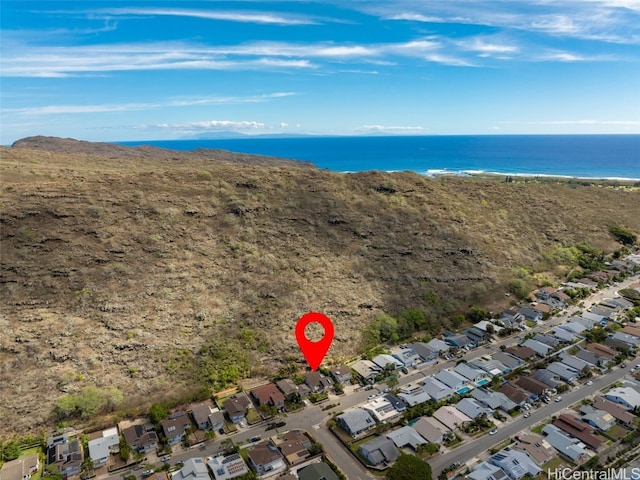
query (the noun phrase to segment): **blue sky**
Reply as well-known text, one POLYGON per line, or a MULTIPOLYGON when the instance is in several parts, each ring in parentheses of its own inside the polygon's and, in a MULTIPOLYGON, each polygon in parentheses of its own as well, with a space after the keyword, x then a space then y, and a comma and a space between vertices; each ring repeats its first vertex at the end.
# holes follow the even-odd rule
POLYGON ((275 2, 177 2, 1 1, 1 144, 8 144, 21 137, 40 134, 106 141, 182 138, 231 130, 248 134, 322 134, 327 135, 402 134, 640 133, 640 0, 410 0, 309 2, 305 1, 275 2))

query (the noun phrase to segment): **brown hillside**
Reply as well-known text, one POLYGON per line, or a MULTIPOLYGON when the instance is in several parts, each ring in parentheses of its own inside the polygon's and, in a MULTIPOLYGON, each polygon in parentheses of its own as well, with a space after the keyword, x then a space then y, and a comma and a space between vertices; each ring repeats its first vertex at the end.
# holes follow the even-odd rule
POLYGON ((358 353, 361 329, 382 313, 394 313, 403 308, 433 309, 434 291, 441 315, 432 320, 445 326, 456 310, 472 303, 488 305, 502 298, 513 267, 536 265, 552 248, 584 242, 608 251, 619 247, 606 230, 613 223, 640 233, 640 192, 593 186, 527 183, 506 184, 494 179, 427 178, 411 173, 375 173, 341 174, 315 169, 233 163, 230 152, 205 157, 185 153, 155 156, 156 148, 141 156, 122 147, 77 150, 37 147, 0 149, 2 184, 0 220, 1 235, 0 398, 0 434, 24 433, 50 424, 53 405, 58 398, 94 385, 101 389, 117 388, 127 398, 144 404, 204 380, 189 374, 200 345, 213 343, 245 357, 246 372, 254 376, 275 372, 284 358, 300 360, 292 330, 299 315, 317 309, 333 318, 337 336, 328 356, 336 360, 358 353))

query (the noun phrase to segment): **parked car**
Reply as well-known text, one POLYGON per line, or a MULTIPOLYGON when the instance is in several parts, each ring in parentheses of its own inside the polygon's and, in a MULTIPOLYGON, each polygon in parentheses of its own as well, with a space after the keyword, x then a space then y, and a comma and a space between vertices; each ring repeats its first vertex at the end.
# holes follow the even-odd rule
POLYGON ((587 381, 586 385, 589 386, 593 385, 593 381, 592 380, 588 380, 590 381, 587 381))
POLYGON ((497 434, 498 429, 497 431, 497 429, 494 429, 490 431, 489 434, 489 435, 493 435, 497 434))
POLYGON ((527 413, 524 413, 524 418, 529 418, 531 414, 529 412, 525 412, 527 413))
POLYGON ((559 402, 562 401, 562 396, 558 396, 555 398, 555 402, 559 402))
POLYGON ((169 461, 171 457, 170 455, 164 455, 160 460, 165 463, 169 461))
POLYGON ((154 472, 152 469, 147 469, 142 472, 142 476, 145 477, 151 476, 154 472))

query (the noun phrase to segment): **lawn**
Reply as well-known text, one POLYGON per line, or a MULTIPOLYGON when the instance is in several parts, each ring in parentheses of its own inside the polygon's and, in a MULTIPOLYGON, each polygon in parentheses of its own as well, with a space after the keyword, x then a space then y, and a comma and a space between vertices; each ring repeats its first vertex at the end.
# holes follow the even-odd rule
POLYGON ((628 434, 629 430, 625 429, 623 426, 616 424, 606 431, 607 436, 608 436, 613 439, 618 440, 622 438, 628 434))
POLYGON ((566 466, 572 466, 572 463, 559 457, 555 457, 547 462, 541 467, 543 472, 545 472, 566 466))
POLYGON ((538 434, 542 434, 542 429, 544 428, 545 424, 541 424, 536 426, 531 429, 532 432, 538 434))

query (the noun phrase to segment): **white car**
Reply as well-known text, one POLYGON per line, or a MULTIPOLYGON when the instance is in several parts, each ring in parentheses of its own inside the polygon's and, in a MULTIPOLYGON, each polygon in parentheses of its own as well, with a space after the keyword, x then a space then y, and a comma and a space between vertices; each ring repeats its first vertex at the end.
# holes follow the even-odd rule
POLYGON ((489 434, 489 435, 493 435, 497 434, 498 429, 497 431, 497 429, 494 429, 490 431, 489 434))
POLYGON ((593 385, 593 381, 589 380, 590 381, 587 381, 586 385, 589 386, 593 385))
POLYGON ((526 418, 530 417, 531 413, 527 412, 525 413, 524 413, 523 417, 526 418))
POLYGON ((555 398, 555 402, 559 402, 562 401, 562 396, 558 396, 555 398))

